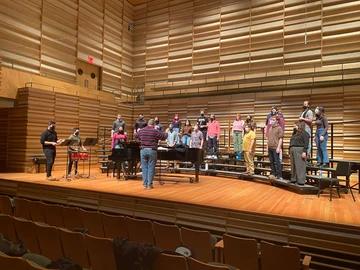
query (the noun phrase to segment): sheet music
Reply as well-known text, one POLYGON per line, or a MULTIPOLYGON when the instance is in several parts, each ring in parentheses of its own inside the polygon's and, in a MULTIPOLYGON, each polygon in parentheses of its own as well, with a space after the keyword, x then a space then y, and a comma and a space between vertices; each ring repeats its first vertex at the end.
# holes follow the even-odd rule
POLYGON ((161 146, 160 146, 156 149, 159 151, 169 151, 169 149, 161 146))

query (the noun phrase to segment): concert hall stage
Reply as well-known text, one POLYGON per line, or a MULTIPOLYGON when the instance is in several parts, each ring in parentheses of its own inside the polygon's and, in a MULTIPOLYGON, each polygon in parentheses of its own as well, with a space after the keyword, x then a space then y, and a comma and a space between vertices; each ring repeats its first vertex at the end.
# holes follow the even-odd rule
MULTIPOLYGON (((329 189, 319 198, 315 195, 302 195, 261 182, 240 180, 222 177, 215 177, 200 175, 200 183, 189 183, 188 178, 189 174, 184 174, 185 178, 178 178, 176 174, 171 174, 171 178, 161 177, 166 182, 162 187, 155 177, 154 190, 144 190, 142 184, 140 175, 137 180, 118 180, 101 173, 96 173, 95 178, 73 179, 70 183, 64 179, 53 182, 45 180, 45 174, 41 173, 1 173, 0 178, 0 189, 2 193, 29 198, 72 205, 104 211, 127 214, 159 220, 174 222, 184 219, 190 222, 199 222, 222 227, 221 220, 225 221, 227 212, 264 216, 289 220, 294 220, 328 222, 338 224, 360 226, 360 197, 358 192, 354 192, 356 203, 352 200, 351 195, 342 193, 340 199, 333 193, 333 201, 329 202, 329 189), (203 209, 193 221, 190 217, 183 217, 184 213, 190 211, 191 206, 197 209, 203 209), (202 216, 210 219, 202 221, 202 216)), ((61 177, 61 173, 54 173, 54 177, 61 177)))

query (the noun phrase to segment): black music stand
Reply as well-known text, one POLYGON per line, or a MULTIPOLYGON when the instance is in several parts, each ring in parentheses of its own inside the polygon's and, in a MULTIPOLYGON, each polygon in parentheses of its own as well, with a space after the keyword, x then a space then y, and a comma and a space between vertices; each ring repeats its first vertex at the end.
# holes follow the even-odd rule
POLYGON ((95 176, 90 174, 91 158, 91 147, 96 145, 98 142, 98 138, 86 138, 83 144, 83 146, 90 146, 90 152, 88 166, 89 167, 88 170, 88 177, 86 178, 95 178, 95 176))
MULTIPOLYGON (((68 150, 66 150, 66 163, 65 174, 61 179, 65 178, 66 180, 66 181, 70 182, 71 181, 68 177, 67 168, 68 170, 69 157, 68 150)), ((64 146, 68 147, 73 145, 73 144, 77 142, 77 140, 73 140, 67 139, 63 141, 58 145, 60 146, 64 146)))

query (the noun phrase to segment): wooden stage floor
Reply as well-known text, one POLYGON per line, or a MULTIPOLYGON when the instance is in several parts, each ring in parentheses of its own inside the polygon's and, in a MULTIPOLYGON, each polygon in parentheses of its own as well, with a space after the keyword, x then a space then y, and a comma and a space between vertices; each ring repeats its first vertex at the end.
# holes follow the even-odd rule
MULTIPOLYGON (((57 202, 63 202, 76 205, 101 209, 95 204, 100 204, 99 200, 106 200, 105 194, 114 200, 114 205, 109 203, 109 210, 116 208, 116 198, 128 198, 157 202, 165 202, 171 205, 175 203, 196 206, 254 214, 263 214, 278 217, 307 221, 317 221, 341 225, 360 226, 360 197, 358 192, 354 192, 356 202, 352 201, 351 194, 341 193, 341 199, 335 195, 330 203, 328 190, 318 198, 316 195, 303 195, 262 182, 238 180, 233 178, 215 177, 200 175, 200 183, 189 183, 188 178, 179 179, 175 178, 162 178, 166 182, 162 187, 155 178, 153 190, 144 190, 140 175, 137 180, 118 180, 101 173, 96 173, 95 178, 87 179, 74 179, 70 182, 63 180, 56 182, 45 181, 45 174, 9 173, 1 173, 0 178, 0 192, 18 196, 57 202), (74 199, 74 197, 81 197, 81 199, 74 199)), ((119 207, 124 205, 127 199, 120 199, 119 207)), ((54 177, 61 177, 60 173, 54 173, 54 177)), ((208 216, 216 215, 215 213, 208 216)), ((102 209, 106 209, 105 205, 102 209)))

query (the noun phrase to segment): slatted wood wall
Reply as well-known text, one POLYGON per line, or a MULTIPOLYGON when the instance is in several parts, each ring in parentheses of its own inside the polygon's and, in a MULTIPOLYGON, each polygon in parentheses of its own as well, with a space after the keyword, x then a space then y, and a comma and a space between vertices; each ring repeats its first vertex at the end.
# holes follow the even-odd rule
POLYGON ((164 94, 173 95, 215 91, 224 92, 231 89, 260 88, 272 86, 276 89, 294 84, 304 84, 311 85, 326 81, 351 80, 355 77, 359 79, 359 74, 341 74, 343 69, 359 67, 360 56, 359 52, 360 38, 358 30, 360 26, 360 1, 333 0, 327 1, 310 0, 306 1, 300 0, 291 1, 275 0, 255 1, 247 0, 197 1, 189 0, 173 1, 157 0, 135 7, 134 18, 140 25, 134 32, 134 77, 138 82, 146 81, 146 96, 151 97, 160 97, 164 94), (340 74, 329 76, 321 75, 324 71, 340 70, 340 74), (245 78, 258 78, 257 82, 235 82, 245 78), (302 74, 301 78, 285 78, 288 74, 302 74), (263 77, 276 76, 271 83, 263 77), (209 85, 210 82, 225 83, 222 87, 216 84, 209 85))
POLYGON ((0 28, 0 49, 3 56, 4 65, 48 77, 76 84, 76 60, 88 61, 88 57, 92 57, 95 65, 102 68, 102 89, 106 91, 121 91, 125 96, 131 94, 134 84, 132 80, 132 34, 127 29, 127 24, 133 21, 133 6, 125 0, 89 0, 61 0, 57 1, 45 0, 18 1, 13 0, 0 2, 1 17, 0 28))
MULTIPOLYGON (((74 127, 80 127, 80 136, 83 141, 87 138, 97 138, 98 134, 98 129, 99 125, 111 127, 118 113, 122 113, 124 119, 129 126, 132 122, 132 109, 133 105, 121 104, 121 106, 113 101, 102 101, 85 97, 78 96, 31 88, 24 88, 19 89, 18 100, 18 106, 14 108, 0 110, 4 129, 0 130, 3 139, 0 144, 0 149, 5 150, 1 152, 0 159, 6 160, 4 170, 11 172, 24 172, 31 167, 33 158, 38 156, 42 157, 44 156, 40 142, 40 135, 47 127, 48 120, 55 120, 57 125, 56 130, 60 139, 67 139, 73 132, 74 127)), ((54 169, 58 171, 63 170, 65 175, 66 151, 66 147, 58 147, 56 160, 54 169)), ((100 167, 97 156, 100 154, 95 151, 102 148, 101 141, 98 146, 92 147, 91 152, 92 157, 91 166, 95 169, 100 167)), ((107 133, 107 147, 109 150, 110 144, 110 133, 107 133)), ((131 136, 131 127, 129 130, 129 136, 131 136)), ((86 147, 89 153, 91 147, 86 147)))
MULTIPOLYGON (((355 86, 337 87, 330 87, 313 90, 275 91, 274 92, 242 94, 212 97, 182 98, 147 102, 143 105, 134 107, 134 118, 140 112, 144 113, 145 120, 159 115, 162 124, 165 126, 172 122, 175 113, 178 113, 183 122, 187 118, 191 120, 191 123, 195 123, 201 109, 205 109, 208 114, 215 114, 221 126, 221 137, 220 139, 221 151, 225 151, 232 150, 232 139, 229 135, 231 126, 235 118, 235 113, 240 113, 244 119, 249 114, 254 116, 258 126, 265 123, 266 116, 268 115, 272 106, 276 105, 283 114, 285 118, 286 127, 284 145, 285 154, 288 154, 288 147, 293 128, 293 124, 297 121, 302 108, 303 101, 308 100, 312 103, 313 112, 317 106, 324 106, 330 124, 334 122, 334 158, 338 159, 355 160, 359 160, 360 149, 359 136, 360 122, 354 122, 348 123, 343 121, 359 121, 360 99, 359 91, 360 85, 355 86)), ((257 134, 257 152, 262 153, 263 149, 262 130, 258 127, 257 134)), ((316 149, 314 144, 313 156, 316 157, 316 149)), ((328 142, 329 155, 330 153, 330 136, 328 142)))
POLYGON ((5 108, 1 108, 0 111, 0 127, 1 125, 0 134, 0 172, 5 172, 6 170, 7 147, 8 136, 8 125, 9 109, 5 108))

